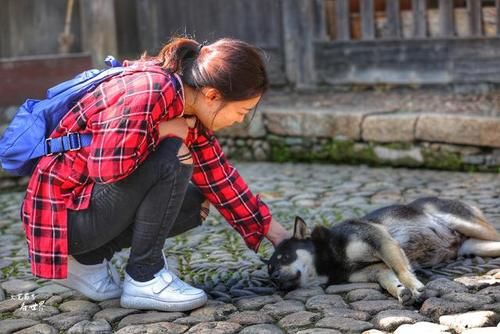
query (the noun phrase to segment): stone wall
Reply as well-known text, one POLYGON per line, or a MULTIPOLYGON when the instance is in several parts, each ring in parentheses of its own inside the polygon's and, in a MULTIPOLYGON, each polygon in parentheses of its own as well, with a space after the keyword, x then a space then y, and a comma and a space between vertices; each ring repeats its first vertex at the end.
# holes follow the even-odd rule
POLYGON ((229 158, 248 160, 295 161, 322 161, 326 162, 415 167, 455 170, 500 171, 500 118, 494 117, 381 110, 357 110, 335 111, 328 109, 302 109, 298 107, 287 108, 268 106, 263 106, 249 125, 238 126, 222 131, 218 136, 229 158))

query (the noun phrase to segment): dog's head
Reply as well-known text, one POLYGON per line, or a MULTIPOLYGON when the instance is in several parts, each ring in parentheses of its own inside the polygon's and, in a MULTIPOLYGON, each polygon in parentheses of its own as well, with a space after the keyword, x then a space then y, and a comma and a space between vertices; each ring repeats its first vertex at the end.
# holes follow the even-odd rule
POLYGON ((275 251, 269 260, 263 260, 268 266, 269 275, 272 281, 278 285, 281 290, 291 290, 300 287, 307 286, 311 281, 316 279, 317 274, 314 264, 314 246, 308 234, 306 223, 299 217, 295 218, 294 232, 292 238, 284 240, 276 247, 275 251))

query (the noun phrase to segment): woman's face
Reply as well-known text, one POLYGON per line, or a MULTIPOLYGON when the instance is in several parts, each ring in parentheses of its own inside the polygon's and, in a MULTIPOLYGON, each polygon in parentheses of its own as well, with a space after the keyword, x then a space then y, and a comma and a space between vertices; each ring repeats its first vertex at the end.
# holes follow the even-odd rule
POLYGON ((254 110, 262 95, 259 96, 240 101, 224 102, 220 99, 214 99, 207 102, 204 108, 197 113, 197 116, 204 126, 213 131, 216 131, 230 126, 236 123, 241 123, 247 114, 254 110))

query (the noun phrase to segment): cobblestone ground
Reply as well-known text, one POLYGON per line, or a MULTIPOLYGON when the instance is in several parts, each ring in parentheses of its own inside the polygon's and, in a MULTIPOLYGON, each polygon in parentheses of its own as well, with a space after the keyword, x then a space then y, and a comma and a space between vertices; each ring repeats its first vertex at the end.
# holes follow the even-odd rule
MULTIPOLYGON (((118 299, 97 303, 88 300, 78 293, 48 281, 32 277, 29 271, 23 232, 18 216, 22 192, 0 193, 0 267, 1 271, 0 308, 0 333, 39 333, 205 333, 370 333, 395 332, 399 334, 410 333, 499 333, 500 289, 500 259, 484 258, 463 259, 419 272, 432 297, 417 307, 403 307, 376 284, 349 284, 296 290, 286 294, 275 291, 258 256, 269 257, 273 249, 267 241, 256 255, 248 250, 238 235, 216 214, 212 213, 203 226, 168 241, 165 248, 169 263, 185 280, 205 289, 210 297, 209 305, 191 312, 181 313, 146 312, 120 308, 118 299), (474 332, 473 327, 487 327, 474 332)), ((435 195, 465 199, 481 208, 500 230, 500 174, 478 174, 398 169, 375 169, 363 167, 258 163, 241 163, 236 166, 256 193, 260 193, 278 220, 290 229, 295 215, 300 215, 311 224, 331 225, 344 219, 361 215, 373 209, 387 204, 410 201, 420 196, 435 195)), ((123 270, 128 253, 124 251, 115 256, 114 264, 123 270)))

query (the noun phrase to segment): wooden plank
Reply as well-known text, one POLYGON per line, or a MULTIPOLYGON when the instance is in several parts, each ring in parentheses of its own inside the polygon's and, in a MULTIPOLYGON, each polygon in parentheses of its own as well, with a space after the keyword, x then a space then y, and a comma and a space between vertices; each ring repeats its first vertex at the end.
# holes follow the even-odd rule
POLYGON ((117 41, 116 26, 114 6, 114 2, 106 0, 86 0, 80 2, 80 6, 82 30, 82 42, 83 50, 90 53, 94 64, 97 65, 102 65, 105 57, 110 54, 115 56, 118 52, 117 41))
POLYGON ((343 41, 350 40, 350 17, 349 4, 349 0, 336 0, 336 6, 335 10, 336 18, 335 16, 336 28, 336 40, 343 41))
POLYGON ((402 34, 401 33, 401 28, 400 9, 399 0, 386 0, 386 16, 387 24, 386 22, 387 32, 387 37, 392 38, 400 38, 402 34))
POLYGON ((495 4, 496 6, 496 35, 499 36, 500 36, 500 0, 496 0, 495 4))
POLYGON ((412 4, 413 20, 414 18, 413 25, 413 37, 418 38, 425 38, 427 35, 427 31, 426 12, 427 8, 426 4, 426 0, 412 0, 412 4))
POLYGON ((314 87, 316 79, 316 73, 314 69, 314 26, 313 22, 314 18, 314 13, 313 2, 300 0, 287 0, 282 3, 283 14, 282 15, 283 23, 285 62, 285 66, 287 77, 290 82, 294 83, 297 89, 306 89, 314 87))
MULTIPOLYGON (((471 36, 477 37, 482 35, 482 13, 481 0, 467 0, 467 8, 469 19, 469 23, 471 36)), ((497 20, 498 22, 498 15, 497 20)))
POLYGON ((316 70, 318 74, 318 84, 323 85, 352 84, 356 83, 365 84, 387 83, 400 84, 409 84, 414 83, 429 84, 470 83, 491 82, 500 83, 500 38, 432 38, 434 39, 388 40, 360 41, 356 43, 348 42, 322 42, 316 43, 316 70))
POLYGON ((440 36, 445 37, 450 37, 455 35, 454 22, 454 9, 453 0, 439 0, 439 16, 440 36))
POLYGON ((314 36, 316 40, 324 40, 324 41, 328 40, 327 25, 327 17, 326 19, 327 12, 325 0, 315 0, 314 5, 314 36))
POLYGON ((374 12, 374 5, 372 0, 360 0, 360 14, 361 18, 362 38, 364 40, 371 40, 375 39, 375 35, 374 12))

